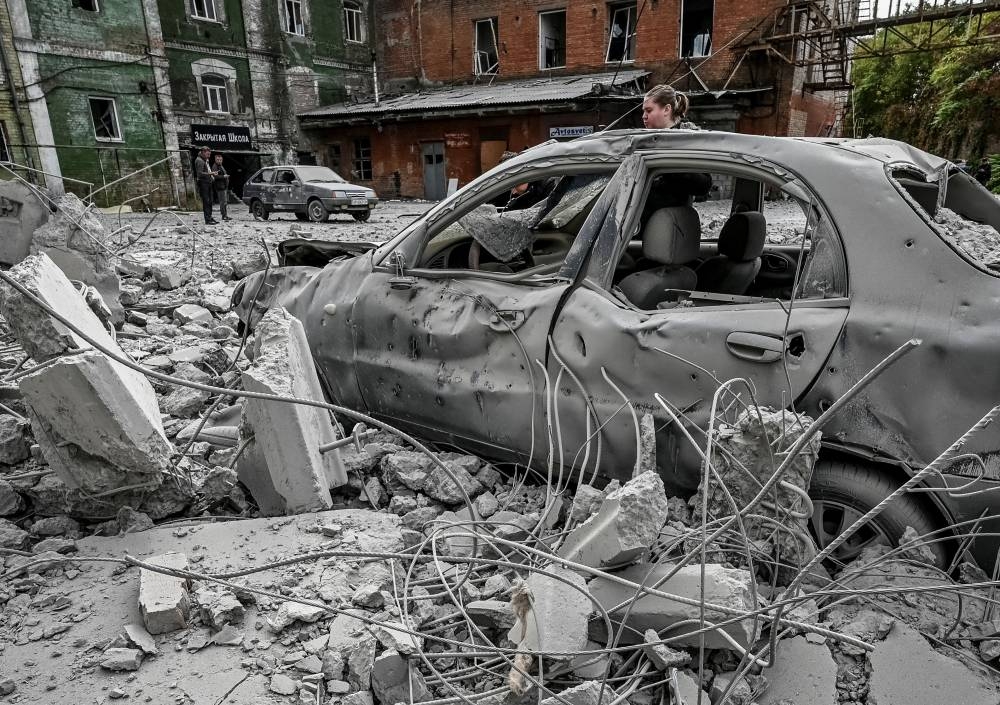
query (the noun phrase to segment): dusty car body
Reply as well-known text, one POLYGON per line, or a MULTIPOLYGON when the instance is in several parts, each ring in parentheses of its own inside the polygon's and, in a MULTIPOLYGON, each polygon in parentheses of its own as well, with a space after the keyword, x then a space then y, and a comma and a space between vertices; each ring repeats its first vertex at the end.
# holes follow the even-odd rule
MULTIPOLYGON (((650 413, 655 421, 657 466, 670 492, 690 493, 699 482, 699 457, 654 395, 661 394, 696 438, 703 439, 721 382, 741 378, 731 389, 764 405, 795 408, 816 418, 876 364, 909 339, 922 341, 838 413, 823 431, 823 461, 831 474, 812 521, 821 543, 950 445, 1000 399, 998 273, 964 255, 933 220, 939 207, 1000 229, 1000 204, 950 163, 901 143, 884 140, 800 139, 682 131, 619 131, 529 150, 475 180, 381 246, 364 247, 291 241, 280 248, 286 266, 271 271, 263 288, 257 274, 240 285, 233 299, 243 319, 252 322, 266 306, 282 304, 303 321, 330 398, 427 437, 553 473, 574 471, 603 478, 632 475, 640 416, 650 413), (768 194, 802 207, 802 233, 786 242, 765 242, 742 294, 665 288, 668 298, 645 310, 621 294, 640 271, 672 279, 678 269, 703 270, 705 261, 723 256, 718 239, 702 238, 697 258, 680 267, 663 253, 643 262, 652 218, 644 214, 658 177, 710 173, 721 200, 727 224, 740 211, 768 210, 768 194), (503 250, 465 217, 520 184, 544 179, 572 182, 528 223, 537 236, 519 260, 494 257, 493 268, 474 261, 473 251, 503 250), (566 205, 566 193, 585 193, 585 202, 566 205)), ((965 450, 976 454, 927 479, 925 492, 902 497, 902 513, 876 530, 891 535, 910 523, 923 532, 956 524, 961 534, 985 514, 982 532, 998 531, 991 507, 1000 471, 1000 434, 994 424, 973 438, 965 450)), ((510 233, 525 223, 501 208, 496 215, 510 233)), ((991 563, 995 544, 976 541, 976 556, 991 563)), ((732 405, 722 393, 715 413, 721 419, 732 405)), ((848 558, 875 534, 849 547, 848 558)))
POLYGON ((265 167, 251 176, 244 187, 242 200, 250 209, 253 215, 260 219, 267 219, 272 212, 292 212, 301 220, 323 222, 333 213, 349 212, 356 220, 366 221, 379 201, 373 189, 351 184, 327 167, 305 165, 291 166, 265 167))

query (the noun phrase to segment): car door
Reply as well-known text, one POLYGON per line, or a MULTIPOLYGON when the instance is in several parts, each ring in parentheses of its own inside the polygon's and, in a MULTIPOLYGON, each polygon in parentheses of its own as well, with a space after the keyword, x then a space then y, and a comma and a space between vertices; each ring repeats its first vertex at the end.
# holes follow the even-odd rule
POLYGON ((294 183, 298 180, 294 170, 290 169, 278 169, 275 175, 274 184, 272 190, 274 199, 273 204, 274 210, 288 211, 296 209, 302 202, 298 195, 302 185, 294 183))
MULTIPOLYGON (((576 214, 584 223, 561 220, 565 227, 579 228, 556 258, 551 250, 564 232, 549 231, 533 245, 541 263, 515 273, 470 269, 468 251, 474 246, 456 227, 464 227, 470 211, 493 208, 486 204, 508 193, 517 182, 501 176, 492 188, 460 193, 439 210, 441 218, 418 226, 391 251, 383 253, 359 289, 354 310, 355 367, 362 396, 371 414, 433 438, 453 442, 484 453, 510 455, 525 462, 530 457, 545 459, 547 453, 544 409, 547 386, 544 366, 547 338, 554 314, 585 258, 575 250, 586 249, 595 236, 592 222, 601 222, 593 212, 576 214)), ((520 216, 500 209, 491 215, 507 223, 520 216)), ((606 166, 608 180, 614 170, 606 166)))
POLYGON ((725 296, 704 292, 669 308, 640 311, 613 288, 616 265, 620 264, 629 243, 639 232, 639 220, 656 166, 724 174, 733 184, 752 177, 808 198, 800 184, 786 184, 756 166, 731 162, 726 156, 675 155, 658 161, 649 155, 633 157, 637 182, 619 198, 618 208, 612 208, 580 287, 574 289, 555 322, 549 376, 565 373, 556 398, 565 406, 560 413, 564 452, 568 458, 588 457, 600 475, 629 478, 635 463, 639 420, 650 413, 656 426, 657 464, 666 482, 674 491, 689 491, 698 485, 700 458, 655 397, 659 393, 675 411, 685 417, 687 429, 704 446, 703 430, 709 426, 715 393, 728 379, 746 380, 731 387, 737 395, 724 393, 718 398, 717 417, 731 419, 751 397, 748 384, 757 403, 776 408, 788 407, 801 399, 824 365, 840 335, 848 310, 843 253, 835 232, 815 202, 808 204, 815 216, 810 225, 814 235, 800 278, 802 295, 790 301, 748 296, 725 296), (589 428, 600 428, 600 453, 585 424, 565 420, 586 418, 588 406, 597 414, 589 428), (824 288, 815 284, 823 277, 837 282, 824 288))

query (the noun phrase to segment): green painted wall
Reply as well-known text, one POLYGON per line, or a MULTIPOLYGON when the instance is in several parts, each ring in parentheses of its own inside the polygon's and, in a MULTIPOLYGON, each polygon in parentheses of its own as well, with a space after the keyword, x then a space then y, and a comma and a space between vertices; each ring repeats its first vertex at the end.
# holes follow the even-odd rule
POLYGON ((249 117, 252 111, 251 96, 251 77, 249 64, 246 58, 227 56, 220 56, 194 51, 175 49, 166 49, 169 66, 168 71, 170 79, 172 96, 175 109, 201 111, 202 103, 198 85, 192 69, 192 64, 199 60, 209 58, 224 62, 236 71, 236 89, 230 93, 230 109, 233 116, 249 117))
POLYGON ((70 0, 27 0, 27 6, 33 34, 35 38, 61 41, 70 44, 101 49, 115 49, 123 51, 141 50, 148 43, 140 0, 100 0, 98 13, 72 7, 70 0))
POLYGON ((212 22, 191 18, 186 10, 190 5, 190 0, 159 0, 158 5, 163 36, 166 41, 185 42, 203 44, 209 44, 218 48, 245 48, 245 21, 243 15, 243 3, 239 0, 215 0, 220 22, 212 22))

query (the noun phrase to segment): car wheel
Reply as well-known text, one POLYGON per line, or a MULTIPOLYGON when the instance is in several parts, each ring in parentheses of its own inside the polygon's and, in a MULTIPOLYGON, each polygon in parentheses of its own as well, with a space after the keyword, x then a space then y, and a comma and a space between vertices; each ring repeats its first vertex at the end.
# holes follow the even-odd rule
POLYGON ((319 200, 313 199, 307 205, 307 216, 309 221, 314 222, 323 222, 327 220, 330 214, 319 200))
POLYGON ((364 211, 362 212, 356 212, 352 213, 353 217, 359 222, 366 222, 370 217, 371 211, 364 211))
POLYGON ((296 219, 300 221, 307 221, 309 216, 305 213, 295 212, 294 214, 296 219))
MULTIPOLYGON (((819 547, 823 548, 899 486, 889 474, 872 466, 849 461, 823 459, 816 463, 809 491, 815 509, 810 522, 810 530, 819 547)), ((840 568, 857 558, 865 547, 876 543, 895 546, 908 525, 920 535, 932 534, 937 527, 923 504, 913 496, 902 495, 885 508, 876 518, 861 528, 832 554, 831 568, 840 568)), ((945 547, 939 542, 927 544, 935 556, 937 568, 945 568, 947 559, 945 547)))
POLYGON ((267 220, 269 216, 269 211, 259 199, 254 199, 251 203, 250 209, 254 218, 261 220, 267 220))

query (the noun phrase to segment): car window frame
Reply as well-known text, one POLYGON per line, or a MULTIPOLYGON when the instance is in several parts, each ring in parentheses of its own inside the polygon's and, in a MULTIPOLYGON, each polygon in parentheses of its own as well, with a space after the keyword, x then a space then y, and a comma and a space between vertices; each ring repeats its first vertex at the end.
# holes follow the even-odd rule
MULTIPOLYGON (((758 180, 798 194, 791 194, 817 209, 837 246, 837 255, 843 270, 845 292, 841 296, 825 298, 802 298, 793 295, 792 302, 825 305, 838 301, 847 302, 851 297, 850 270, 843 239, 839 227, 815 189, 811 188, 801 176, 788 168, 757 156, 699 150, 639 150, 631 156, 636 162, 627 213, 621 227, 615 222, 615 227, 602 227, 602 238, 616 237, 613 248, 608 247, 608 241, 595 243, 595 255, 591 258, 583 277, 595 288, 602 290, 617 300, 612 293, 615 268, 633 238, 637 238, 642 211, 636 204, 645 204, 650 192, 653 178, 667 166, 672 170, 726 174, 758 180), (640 198, 634 196, 641 180, 640 198)), ((757 303, 741 303, 714 305, 712 309, 730 309, 734 307, 786 305, 788 301, 776 299, 757 303)))
MULTIPOLYGON (((595 204, 579 231, 561 269, 556 274, 544 277, 546 284, 575 278, 575 271, 568 271, 572 254, 579 249, 577 242, 591 223, 591 218, 621 170, 624 160, 619 156, 600 157, 571 155, 555 166, 552 158, 520 163, 498 173, 489 172, 434 208, 433 217, 424 217, 419 224, 405 230, 377 251, 373 258, 373 270, 386 271, 400 271, 395 261, 395 252, 403 256, 405 274, 427 278, 454 277, 458 275, 528 284, 534 283, 522 277, 520 273, 509 274, 469 269, 430 269, 413 267, 408 264, 419 260, 431 240, 480 205, 521 183, 535 181, 555 176, 589 173, 608 173, 611 177, 605 191, 595 200, 595 204)), ((573 260, 577 268, 583 261, 576 256, 573 260)), ((587 250, 596 232, 596 227, 587 244, 587 250)))
POLYGON ((276 172, 276 167, 266 167, 261 169, 255 174, 251 178, 248 183, 255 185, 265 185, 273 183, 273 177, 276 172), (265 178, 266 176, 270 176, 270 178, 265 178), (259 180, 256 179, 259 175, 259 180))

